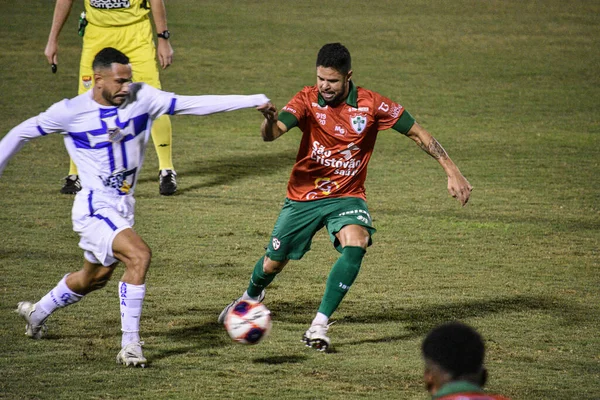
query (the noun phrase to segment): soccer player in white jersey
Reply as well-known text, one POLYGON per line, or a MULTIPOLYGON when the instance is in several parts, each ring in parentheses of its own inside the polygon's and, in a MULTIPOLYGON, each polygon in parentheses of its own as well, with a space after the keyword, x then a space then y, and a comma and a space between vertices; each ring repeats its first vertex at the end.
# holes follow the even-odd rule
POLYGON ((72 211, 73 228, 80 236, 79 246, 84 250, 84 265, 82 269, 68 274, 37 303, 20 302, 16 311, 26 320, 26 335, 39 340, 47 330, 45 322, 54 311, 80 301, 85 295, 106 285, 119 261, 124 263, 125 271, 118 285, 122 328, 121 350, 117 356, 117 363, 144 367, 147 361, 143 354, 139 333, 140 319, 145 292, 145 277, 151 261, 151 249, 132 228, 134 221, 134 202, 133 194, 148 142, 153 120, 164 114, 185 114, 202 115, 253 107, 261 111, 269 107, 266 95, 182 96, 164 92, 142 83, 131 83, 132 72, 128 57, 114 48, 104 48, 95 57, 93 67, 95 84, 92 90, 71 99, 58 102, 36 117, 30 118, 11 130, 0 142, 0 176, 12 156, 29 140, 54 133, 62 134, 70 157, 75 161, 82 179, 82 189, 76 196, 72 211))

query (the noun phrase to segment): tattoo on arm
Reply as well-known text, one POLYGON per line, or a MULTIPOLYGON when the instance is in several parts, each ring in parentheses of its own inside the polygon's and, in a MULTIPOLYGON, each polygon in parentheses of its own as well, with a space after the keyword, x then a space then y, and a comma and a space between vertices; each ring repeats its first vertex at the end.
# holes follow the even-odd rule
POLYGON ((446 152, 436 139, 432 137, 430 142, 429 145, 425 145, 424 143, 420 142, 420 147, 426 152, 436 159, 444 159, 448 158, 448 156, 446 152))

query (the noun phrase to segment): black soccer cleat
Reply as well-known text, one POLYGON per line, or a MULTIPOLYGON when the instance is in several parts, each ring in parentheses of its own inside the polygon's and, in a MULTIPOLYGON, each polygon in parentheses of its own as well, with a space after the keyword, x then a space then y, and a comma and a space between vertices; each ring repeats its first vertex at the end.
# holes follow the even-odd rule
POLYGON ((174 194, 177 190, 176 173, 174 170, 164 169, 159 172, 159 193, 166 196, 174 194))
POLYGON ((65 194, 77 194, 81 189, 81 183, 79 178, 78 175, 68 175, 68 176, 64 178, 65 182, 62 188, 61 187, 60 193, 65 194))

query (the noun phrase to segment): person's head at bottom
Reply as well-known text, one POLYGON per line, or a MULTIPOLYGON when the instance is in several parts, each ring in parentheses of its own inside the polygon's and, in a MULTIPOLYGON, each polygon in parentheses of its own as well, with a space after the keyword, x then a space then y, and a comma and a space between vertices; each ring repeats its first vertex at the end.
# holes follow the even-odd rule
POLYGON ((424 340, 421 349, 425 365, 424 378, 427 390, 434 396, 444 385, 453 382, 464 381, 483 388, 487 379, 487 372, 483 365, 484 361, 485 348, 483 340, 479 333, 469 326, 459 322, 451 322, 439 326, 430 331, 424 340))

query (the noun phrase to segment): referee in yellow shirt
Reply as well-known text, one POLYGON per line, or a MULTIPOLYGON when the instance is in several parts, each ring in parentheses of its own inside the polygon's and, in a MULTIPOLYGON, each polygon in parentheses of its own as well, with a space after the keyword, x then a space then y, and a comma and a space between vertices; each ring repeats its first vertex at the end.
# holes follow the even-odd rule
MULTIPOLYGON (((85 14, 81 16, 79 33, 83 38, 83 46, 81 55, 78 94, 84 93, 93 87, 92 61, 95 55, 106 46, 116 48, 128 56, 131 62, 134 81, 144 82, 161 90, 156 56, 162 69, 167 68, 172 62, 173 50, 169 41, 170 35, 167 25, 166 11, 163 0, 84 0, 85 14), (150 13, 157 32, 157 46, 155 47, 150 13)), ((151 132, 159 163, 159 192, 163 195, 173 195, 177 189, 176 174, 172 162, 172 129, 169 117, 164 114, 155 121, 151 132)), ((58 62, 58 37, 71 11, 73 0, 57 0, 45 54, 54 71, 58 62)), ((76 194, 81 188, 76 165, 71 161, 69 173, 61 190, 65 194, 76 194)))

